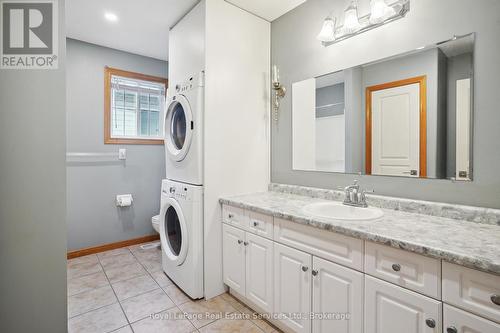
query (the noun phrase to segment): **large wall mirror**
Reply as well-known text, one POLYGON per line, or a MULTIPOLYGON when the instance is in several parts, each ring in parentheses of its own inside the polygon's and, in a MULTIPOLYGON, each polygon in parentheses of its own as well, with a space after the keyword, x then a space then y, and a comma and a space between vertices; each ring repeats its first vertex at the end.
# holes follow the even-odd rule
POLYGON ((300 170, 408 177, 466 180, 472 180, 473 59, 474 35, 470 34, 400 55, 298 82, 292 83, 293 141, 293 170, 300 170))

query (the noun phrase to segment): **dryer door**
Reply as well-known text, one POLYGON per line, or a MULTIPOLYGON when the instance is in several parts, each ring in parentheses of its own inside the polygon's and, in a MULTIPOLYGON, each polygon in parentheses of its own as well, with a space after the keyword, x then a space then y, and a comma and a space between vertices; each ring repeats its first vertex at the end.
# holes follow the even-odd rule
POLYGON ((181 265, 185 261, 188 250, 188 231, 184 215, 178 202, 173 198, 167 198, 164 205, 162 205, 160 213, 160 232, 161 246, 168 259, 177 266, 181 265))
POLYGON ((166 113, 165 124, 165 143, 167 155, 174 161, 182 161, 188 153, 192 138, 193 126, 192 120, 193 122, 192 112, 188 100, 182 95, 175 95, 170 103, 166 113))

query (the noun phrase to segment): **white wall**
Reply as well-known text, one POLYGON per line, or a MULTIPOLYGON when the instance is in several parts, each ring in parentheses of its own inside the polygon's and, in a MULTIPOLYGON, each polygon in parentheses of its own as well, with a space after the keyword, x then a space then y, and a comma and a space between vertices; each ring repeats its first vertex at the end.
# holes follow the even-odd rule
POLYGON ((316 79, 313 78, 297 82, 292 85, 292 108, 293 116, 292 129, 293 151, 293 168, 300 170, 316 170, 316 109, 316 79))
POLYGON ((269 182, 269 131, 270 101, 269 97, 270 85, 270 24, 263 20, 222 0, 206 0, 206 65, 205 164, 205 203, 204 208, 205 230, 205 291, 207 299, 225 291, 222 279, 222 247, 221 206, 218 201, 221 196, 266 190, 269 182))

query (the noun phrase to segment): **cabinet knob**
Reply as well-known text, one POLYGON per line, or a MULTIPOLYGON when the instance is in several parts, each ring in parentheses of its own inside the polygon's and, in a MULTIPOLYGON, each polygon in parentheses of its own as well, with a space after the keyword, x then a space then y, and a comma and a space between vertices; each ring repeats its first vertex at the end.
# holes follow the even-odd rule
POLYGON ((228 214, 229 219, 231 219, 235 216, 234 215, 230 213, 231 214, 228 214))
POLYGON ((492 298, 490 298, 493 303, 500 306, 500 295, 497 295, 495 294, 490 297, 492 298))
POLYGON ((393 264, 392 267, 393 270, 397 272, 399 272, 401 269, 401 265, 399 264, 393 264))
POLYGON ((242 244, 244 242, 242 240, 238 240, 238 244, 242 244))
POLYGON ((256 221, 253 221, 254 228, 255 227, 256 227, 260 224, 256 221))
POLYGON ((435 328, 436 327, 436 323, 434 319, 426 319, 426 322, 427 326, 431 328, 435 328))
POLYGON ((307 266, 302 266, 302 271, 305 272, 309 269, 307 266))
POLYGON ((451 326, 447 328, 446 331, 448 333, 458 333, 458 331, 456 327, 452 326, 451 326))
POLYGON ((318 275, 318 271, 316 270, 312 270, 312 274, 313 276, 317 276, 318 275))
POLYGON ((247 246, 249 243, 245 241, 243 244, 245 245, 243 246, 247 246))

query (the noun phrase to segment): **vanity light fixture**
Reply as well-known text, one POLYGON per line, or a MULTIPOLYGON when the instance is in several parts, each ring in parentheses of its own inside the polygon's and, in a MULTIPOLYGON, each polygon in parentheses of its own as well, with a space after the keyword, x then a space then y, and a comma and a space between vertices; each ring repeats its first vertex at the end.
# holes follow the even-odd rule
POLYGON ((345 11, 344 26, 344 33, 347 34, 352 34, 356 32, 361 29, 361 25, 358 18, 357 4, 356 1, 351 1, 350 5, 349 5, 345 11))
POLYGON ((381 23, 387 18, 395 15, 395 9, 387 5, 385 0, 370 0, 370 4, 371 12, 370 16, 369 21, 372 24, 377 24, 381 23))
POLYGON ((276 123, 278 120, 278 113, 280 105, 280 99, 286 96, 286 88, 281 84, 279 76, 279 70, 275 64, 272 69, 272 89, 274 90, 273 111, 273 119, 276 123))
POLYGON ((341 26, 336 26, 337 21, 335 17, 330 16, 325 19, 321 30, 317 37, 324 46, 328 46, 385 24, 404 17, 410 11, 410 0, 397 0, 389 4, 384 0, 365 0, 370 2, 371 12, 361 17, 358 16, 358 10, 357 1, 351 1, 344 13, 344 24, 341 26))
POLYGON ((335 32, 336 18, 334 17, 329 16, 324 20, 322 29, 316 38, 320 41, 323 42, 331 42, 335 41, 335 32))

